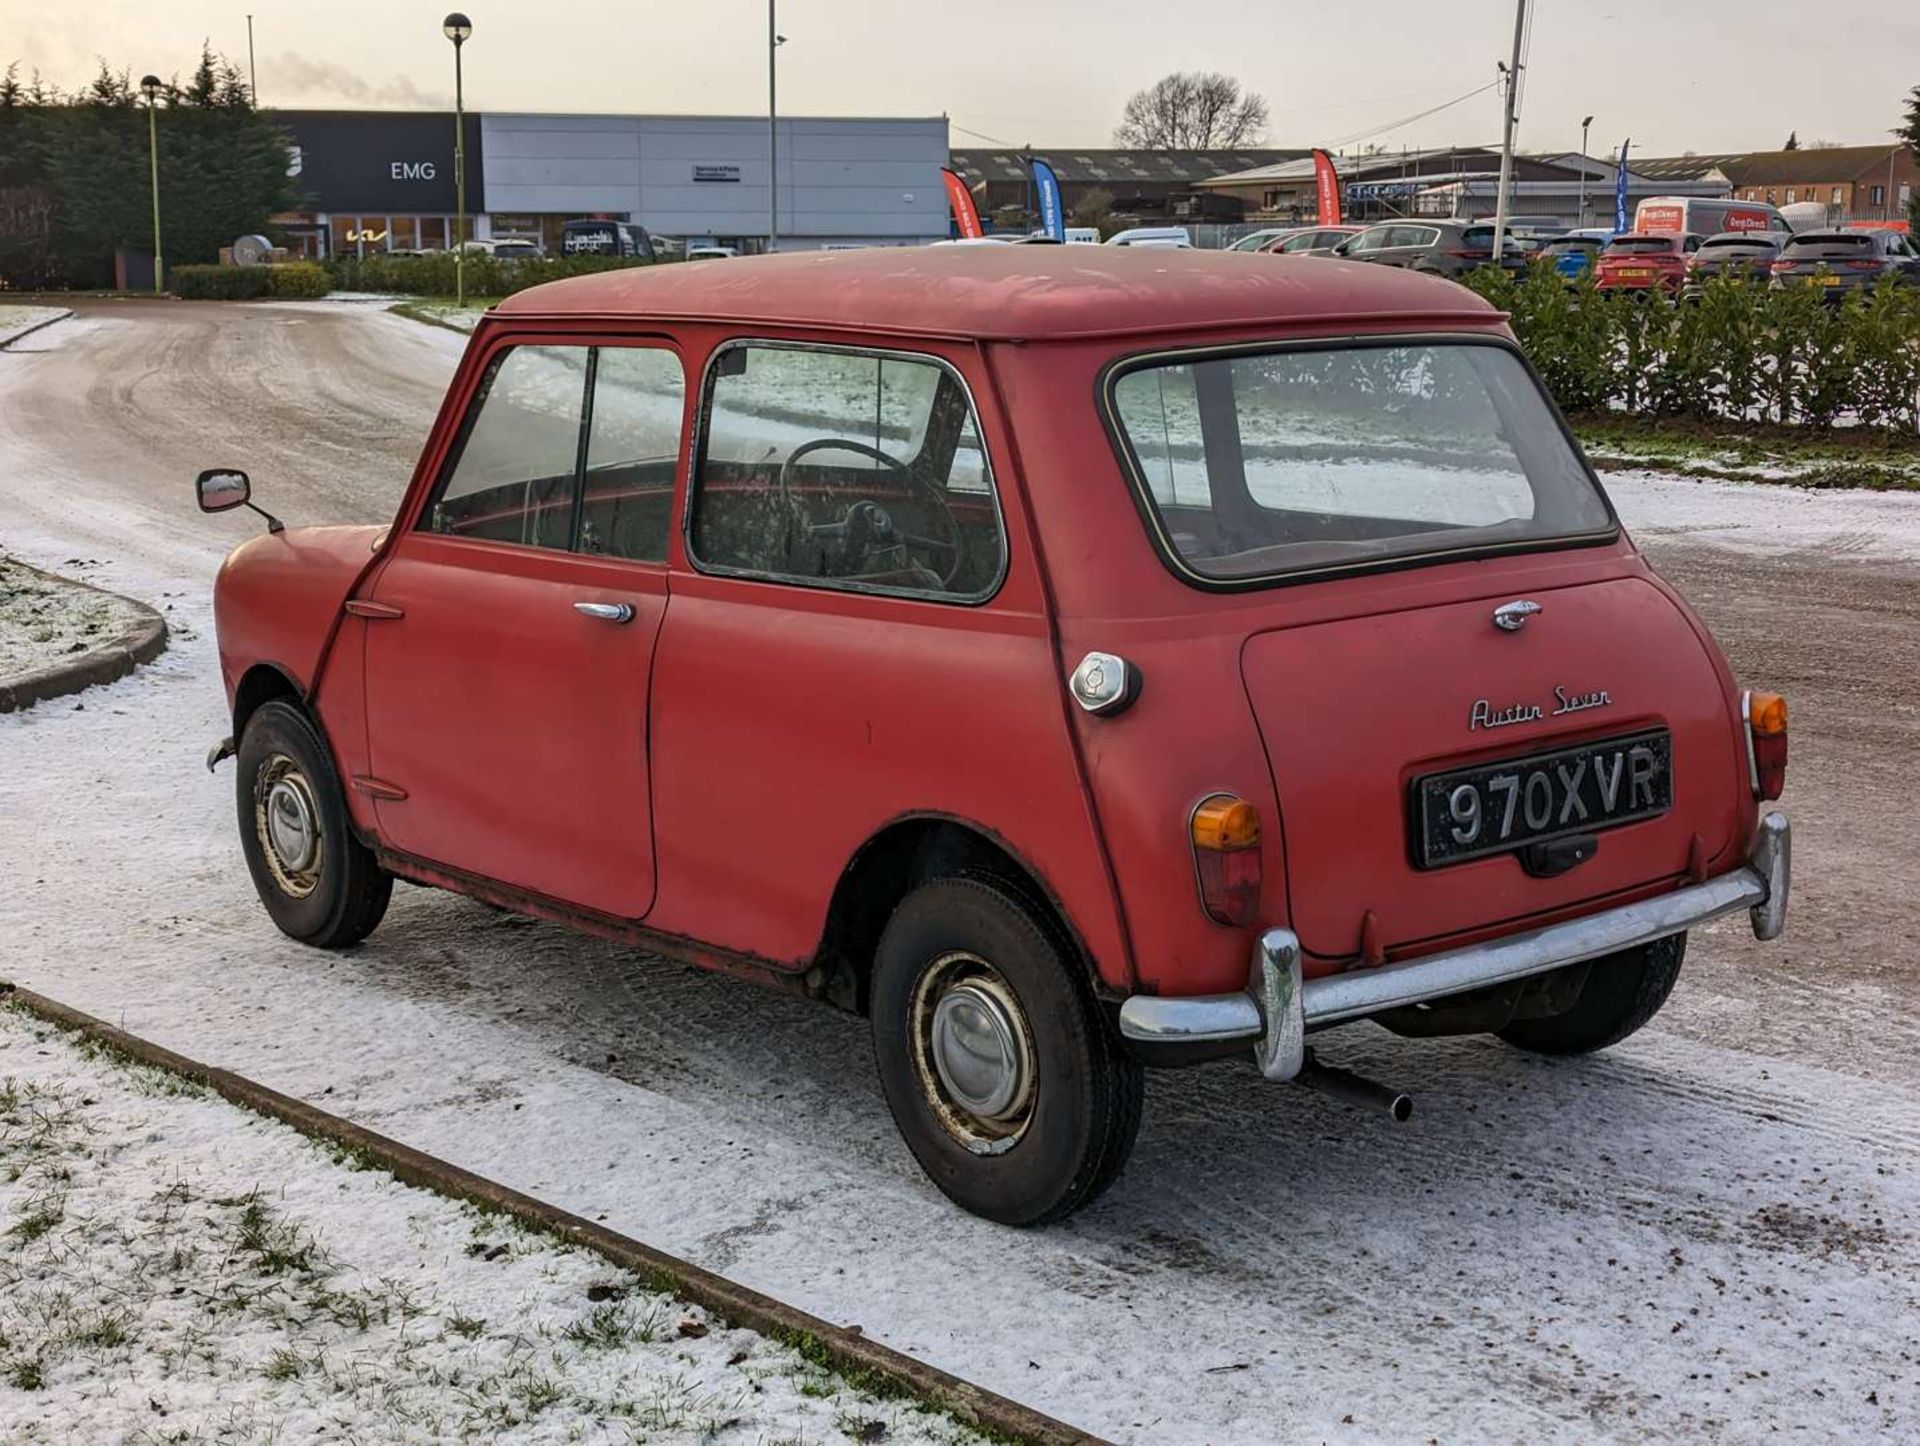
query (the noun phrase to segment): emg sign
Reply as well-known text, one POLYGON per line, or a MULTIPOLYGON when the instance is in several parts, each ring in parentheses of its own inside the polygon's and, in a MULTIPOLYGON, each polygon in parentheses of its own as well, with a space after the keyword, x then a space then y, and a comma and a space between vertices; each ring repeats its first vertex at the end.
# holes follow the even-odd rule
MULTIPOLYGON (((302 208, 350 216, 452 213, 458 203, 455 181, 453 115, 433 112, 280 111, 273 116, 287 133, 289 148, 297 147, 301 168, 295 184, 302 194, 302 208)), ((466 201, 470 212, 486 212, 481 118, 466 116, 466 201)))
POLYGON ((429 159, 419 161, 395 161, 390 163, 390 178, 395 181, 433 181, 437 175, 435 163, 429 159))

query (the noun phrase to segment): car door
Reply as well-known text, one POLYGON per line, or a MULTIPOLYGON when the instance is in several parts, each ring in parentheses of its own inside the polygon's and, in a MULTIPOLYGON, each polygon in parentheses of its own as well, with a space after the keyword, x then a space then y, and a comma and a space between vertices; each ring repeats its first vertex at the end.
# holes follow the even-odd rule
POLYGON ((654 649, 667 604, 666 545, 683 430, 684 382, 678 353, 658 342, 600 346, 530 340, 504 344, 493 353, 429 496, 352 608, 365 618, 366 713, 371 776, 355 783, 374 796, 379 832, 387 846, 413 857, 602 914, 635 919, 648 913, 655 891, 647 720, 654 649))

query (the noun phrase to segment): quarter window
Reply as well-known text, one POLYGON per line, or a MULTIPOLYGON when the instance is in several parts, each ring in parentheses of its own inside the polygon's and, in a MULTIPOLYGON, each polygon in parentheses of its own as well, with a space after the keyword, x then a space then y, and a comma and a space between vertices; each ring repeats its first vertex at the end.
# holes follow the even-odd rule
POLYGON ((725 347, 712 364, 689 518, 690 554, 706 569, 839 588, 977 602, 993 592, 1005 567, 1005 542, 988 462, 966 389, 952 370, 932 359, 754 343, 725 347))

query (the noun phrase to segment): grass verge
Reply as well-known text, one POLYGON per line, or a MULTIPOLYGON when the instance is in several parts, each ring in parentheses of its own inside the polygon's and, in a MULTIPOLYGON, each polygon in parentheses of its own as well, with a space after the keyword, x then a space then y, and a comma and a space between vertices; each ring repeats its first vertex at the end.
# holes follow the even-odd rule
POLYGON ((1629 417, 1616 414, 1577 414, 1569 422, 1595 466, 1603 470, 1653 470, 1706 479, 1770 483, 1814 489, 1843 488, 1920 491, 1920 439, 1864 429, 1815 429, 1762 424, 1629 417))

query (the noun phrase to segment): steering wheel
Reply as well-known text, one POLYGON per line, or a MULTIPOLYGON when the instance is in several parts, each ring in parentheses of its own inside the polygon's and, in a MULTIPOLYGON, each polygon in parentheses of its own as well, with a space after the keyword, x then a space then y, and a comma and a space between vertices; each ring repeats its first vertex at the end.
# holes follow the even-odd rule
POLYGON ((946 498, 934 484, 915 475, 905 464, 879 448, 854 439, 826 437, 809 440, 794 449, 781 464, 777 484, 781 505, 812 537, 826 542, 850 568, 876 548, 903 546, 917 548, 933 556, 951 559, 939 577, 941 587, 950 589, 965 560, 965 539, 946 498), (882 504, 868 498, 854 502, 838 522, 812 523, 794 495, 792 470, 802 457, 824 450, 849 451, 875 460, 909 485, 923 492, 945 522, 945 540, 900 530, 882 504))

